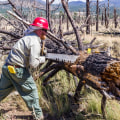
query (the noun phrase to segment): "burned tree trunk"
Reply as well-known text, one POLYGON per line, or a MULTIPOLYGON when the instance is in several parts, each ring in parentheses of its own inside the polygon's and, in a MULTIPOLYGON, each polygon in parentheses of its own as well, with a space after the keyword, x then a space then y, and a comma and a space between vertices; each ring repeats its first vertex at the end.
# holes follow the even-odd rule
POLYGON ((49 27, 51 32, 52 32, 51 23, 51 18, 50 20, 51 16, 51 6, 50 8, 51 4, 55 1, 54 0, 50 0, 52 1, 50 3, 49 0, 46 0, 46 18, 48 21, 49 27))
POLYGON ((109 0, 108 1, 108 10, 107 15, 109 19, 109 0))
POLYGON ((105 25, 107 29, 108 27, 109 21, 108 20, 107 11, 105 7, 105 25))
POLYGON ((118 22, 117 23, 117 18, 116 9, 114 7, 114 20, 115 28, 117 28, 118 22))
POLYGON ((82 41, 80 35, 78 31, 77 26, 76 27, 73 19, 68 9, 67 8, 65 0, 61 0, 63 7, 66 12, 67 16, 69 19, 74 30, 78 44, 78 49, 81 50, 83 49, 82 41))
MULTIPOLYGON (((90 17, 90 4, 89 0, 86 0, 86 17, 87 19, 89 15, 90 17)), ((88 26, 86 28, 86 33, 89 34, 90 34, 90 18, 87 22, 88 26)))
POLYGON ((101 24, 102 26, 103 24, 104 18, 103 11, 102 13, 101 24))
POLYGON ((51 26, 50 15, 50 9, 49 0, 46 0, 46 18, 48 21, 50 30, 51 30, 51 26))
MULTIPOLYGON (((69 32, 69 20, 67 16, 67 29, 69 32)), ((68 2, 70 0, 67 0, 67 9, 69 9, 68 2)))
POLYGON ((98 27, 99 19, 99 0, 97 0, 96 13, 96 31, 98 31, 98 27))
POLYGON ((59 15, 59 38, 62 39, 63 37, 62 24, 62 17, 63 16, 59 15))
POLYGON ((80 11, 81 12, 79 9, 79 17, 78 22, 80 25, 81 19, 80 20, 81 17, 80 11))

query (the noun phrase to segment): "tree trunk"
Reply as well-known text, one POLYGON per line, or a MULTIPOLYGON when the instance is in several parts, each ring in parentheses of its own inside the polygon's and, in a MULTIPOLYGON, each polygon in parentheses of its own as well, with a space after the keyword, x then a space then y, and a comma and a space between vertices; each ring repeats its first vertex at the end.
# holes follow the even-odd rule
MULTIPOLYGON (((67 29, 69 32, 69 20, 67 16, 67 29)), ((68 2, 70 0, 67 0, 67 9, 69 9, 68 2)))
POLYGON ((63 7, 66 12, 67 16, 69 19, 73 28, 77 39, 78 45, 78 49, 81 50, 83 49, 82 41, 80 35, 78 31, 77 26, 76 27, 73 19, 68 9, 67 8, 65 0, 61 0, 63 7))
POLYGON ((114 8, 114 21, 115 27, 116 29, 118 24, 117 19, 116 8, 114 8))
POLYGON ((101 24, 102 26, 103 24, 104 18, 103 11, 102 13, 101 24))
POLYGON ((105 7, 105 24, 106 28, 108 28, 108 24, 109 24, 108 20, 107 11, 105 7))
POLYGON ((108 1, 108 19, 109 17, 109 0, 108 1))
POLYGON ((98 31, 99 18, 99 0, 97 0, 96 11, 96 31, 98 31))
MULTIPOLYGON (((86 0, 86 20, 90 14, 90 4, 89 0, 86 0)), ((90 18, 87 22, 88 26, 86 28, 86 34, 90 34, 90 18)))
POLYGON ((50 7, 49 0, 46 0, 46 18, 48 21, 49 26, 51 33, 52 31, 51 25, 50 14, 50 7))

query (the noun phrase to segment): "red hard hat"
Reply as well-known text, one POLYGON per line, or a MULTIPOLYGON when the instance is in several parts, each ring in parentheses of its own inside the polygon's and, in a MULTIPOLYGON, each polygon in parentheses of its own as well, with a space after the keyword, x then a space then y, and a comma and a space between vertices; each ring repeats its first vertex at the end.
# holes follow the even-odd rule
POLYGON ((49 29, 48 25, 48 21, 44 18, 40 17, 36 17, 38 18, 35 18, 32 24, 30 24, 30 25, 42 28, 48 30, 49 29))

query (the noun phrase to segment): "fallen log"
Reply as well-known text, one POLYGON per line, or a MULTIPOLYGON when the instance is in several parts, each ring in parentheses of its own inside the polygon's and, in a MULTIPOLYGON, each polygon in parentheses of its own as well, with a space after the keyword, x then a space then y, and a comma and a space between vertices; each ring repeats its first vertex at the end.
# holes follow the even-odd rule
MULTIPOLYGON (((61 68, 71 73, 79 78, 80 80, 76 89, 75 93, 74 98, 76 101, 78 100, 80 96, 80 92, 83 86, 86 84, 90 86, 101 93, 102 97, 103 95, 101 102, 101 108, 103 115, 104 119, 105 117, 105 107, 107 98, 113 99, 120 100, 120 61, 117 59, 107 55, 108 54, 98 53, 94 53, 90 55, 84 52, 80 52, 80 57, 74 62, 76 63, 63 63, 61 68)), ((49 78, 50 80, 50 76, 54 76, 52 74, 52 72, 50 72, 49 78)), ((44 82, 43 80, 44 86, 47 80, 46 78, 44 82)), ((58 73, 58 68, 52 68, 55 70, 53 71, 57 70, 58 73)), ((47 72, 49 72, 48 70, 47 72)), ((56 73, 54 72, 54 74, 56 73)))
POLYGON ((120 62, 118 59, 108 56, 105 54, 98 53, 96 54, 97 53, 90 55, 87 58, 87 54, 85 57, 85 54, 81 54, 81 55, 75 63, 72 68, 73 69, 69 69, 71 65, 65 66, 66 67, 65 69, 67 70, 78 77, 80 80, 80 81, 76 90, 74 98, 76 99, 74 100, 78 100, 80 92, 83 86, 86 84, 90 86, 100 92, 103 96, 101 103, 101 107, 104 119, 105 117, 105 109, 106 101, 108 97, 113 99, 120 100, 120 62))

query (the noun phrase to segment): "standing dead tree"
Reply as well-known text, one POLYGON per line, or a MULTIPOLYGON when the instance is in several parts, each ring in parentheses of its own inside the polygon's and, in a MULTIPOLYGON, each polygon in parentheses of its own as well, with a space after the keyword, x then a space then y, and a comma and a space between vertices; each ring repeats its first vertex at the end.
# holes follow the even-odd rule
POLYGON ((102 13, 101 24, 102 26, 104 23, 104 15, 102 11, 102 13))
POLYGON ((50 29, 50 31, 52 31, 51 26, 50 14, 51 10, 50 9, 50 5, 55 1, 53 0, 50 2, 48 1, 50 0, 46 0, 46 18, 48 21, 50 29))
MULTIPOLYGON (((69 21, 67 16, 67 30, 69 30, 69 21)), ((67 6, 67 9, 69 9, 69 6, 68 1, 70 0, 67 0, 67 4, 66 2, 67 6)))
POLYGON ((106 28, 108 28, 109 22, 107 14, 107 9, 105 7, 105 24, 106 28))
POLYGON ((68 18, 69 18, 71 24, 74 30, 78 44, 78 49, 81 50, 83 49, 82 42, 82 41, 78 32, 77 25, 76 27, 73 19, 70 13, 66 3, 65 0, 61 0, 61 2, 66 13, 68 18))
POLYGON ((115 28, 117 28, 118 23, 117 18, 118 16, 116 12, 116 9, 114 7, 114 20, 115 28))
MULTIPOLYGON (((88 0, 86 0, 86 17, 87 19, 89 15, 90 17, 90 1, 88 0)), ((89 34, 90 34, 90 18, 87 22, 88 26, 86 28, 86 33, 89 34)))
POLYGON ((109 0, 108 1, 108 11, 107 14, 109 18, 109 13, 110 15, 109 10, 109 0))
POLYGON ((97 0, 96 9, 96 31, 98 31, 99 18, 99 0, 97 0))

